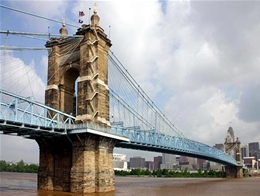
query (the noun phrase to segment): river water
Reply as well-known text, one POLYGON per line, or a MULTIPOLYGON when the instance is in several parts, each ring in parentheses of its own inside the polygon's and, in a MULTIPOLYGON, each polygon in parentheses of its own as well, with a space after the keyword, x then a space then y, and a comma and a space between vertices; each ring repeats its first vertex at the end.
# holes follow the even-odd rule
MULTIPOLYGON (((224 196, 256 196, 260 195, 260 177, 251 177, 239 179, 206 178, 166 178, 132 177, 115 177, 115 184, 116 190, 108 193, 101 193, 85 194, 83 196, 175 196, 224 196)), ((75 194, 71 193, 50 191, 37 191, 37 174, 14 173, 0 172, 0 195, 3 196, 75 196, 82 196, 83 194, 75 194)))

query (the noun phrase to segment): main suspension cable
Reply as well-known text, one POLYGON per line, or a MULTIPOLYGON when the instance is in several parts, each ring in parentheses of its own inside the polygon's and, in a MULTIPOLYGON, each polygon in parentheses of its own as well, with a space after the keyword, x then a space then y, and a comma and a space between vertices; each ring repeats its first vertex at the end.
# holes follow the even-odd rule
MULTIPOLYGON (((64 24, 64 23, 63 21, 60 21, 52 19, 46 17, 31 13, 17 9, 13 8, 0 4, 0 7, 8 9, 14 11, 18 12, 32 16, 47 20, 54 22, 61 23, 59 24, 64 24)), ((74 25, 66 23, 65 23, 68 27, 69 26, 77 28, 79 28, 79 26, 74 25)))

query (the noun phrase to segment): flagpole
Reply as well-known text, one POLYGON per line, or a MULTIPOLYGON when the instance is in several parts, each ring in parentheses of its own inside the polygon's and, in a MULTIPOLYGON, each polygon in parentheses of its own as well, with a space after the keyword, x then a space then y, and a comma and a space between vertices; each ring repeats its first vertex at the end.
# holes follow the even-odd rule
POLYGON ((109 40, 110 38, 110 30, 111 26, 109 24, 109 40))
POLYGON ((89 25, 91 23, 90 14, 91 8, 89 8, 89 25))

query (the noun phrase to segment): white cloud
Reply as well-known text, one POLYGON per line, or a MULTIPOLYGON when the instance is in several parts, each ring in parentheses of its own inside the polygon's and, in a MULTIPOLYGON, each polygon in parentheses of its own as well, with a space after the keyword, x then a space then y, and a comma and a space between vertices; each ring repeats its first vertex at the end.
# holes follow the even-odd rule
MULTIPOLYGON (((19 10, 17 11, 12 11, 12 19, 15 14, 18 19, 17 24, 19 21, 19 25, 16 25, 15 29, 18 30, 22 31, 23 30, 29 32, 27 31, 36 32, 43 32, 47 33, 49 31, 57 34, 58 30, 51 29, 54 27, 55 28, 62 25, 54 22, 46 19, 50 19, 62 22, 62 18, 67 15, 66 14, 67 6, 69 6, 69 1, 58 0, 54 1, 43 0, 39 1, 35 0, 31 0, 29 1, 9 1, 9 6, 14 9, 19 10), (25 12, 25 13, 18 12, 20 11, 25 12), (50 29, 47 28, 50 27, 50 29), (27 13, 29 14, 24 14, 27 13)), ((8 21, 8 18, 4 19, 8 21)))
POLYGON ((43 88, 44 90, 46 85, 42 82, 42 81, 40 77, 36 74, 35 66, 35 62, 33 58, 28 66, 25 64, 22 59, 13 56, 13 53, 9 52, 5 53, 6 52, 1 52, 1 88, 7 91, 18 94, 24 96, 34 96, 34 99, 43 102, 44 98, 44 93, 43 88))
POLYGON ((260 84, 250 84, 245 86, 243 93, 240 98, 239 107, 240 108, 238 116, 241 120, 243 120, 247 122, 259 122, 260 116, 260 103, 259 105, 260 97, 260 84))

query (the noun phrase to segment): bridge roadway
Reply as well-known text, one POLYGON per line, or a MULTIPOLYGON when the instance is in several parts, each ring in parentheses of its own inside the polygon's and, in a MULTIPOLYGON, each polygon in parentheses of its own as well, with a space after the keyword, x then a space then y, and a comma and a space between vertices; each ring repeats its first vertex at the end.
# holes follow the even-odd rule
POLYGON ((1 109, 0 118, 0 133, 3 134, 16 135, 31 139, 35 139, 41 137, 66 137, 70 140, 70 135, 75 134, 87 133, 104 136, 118 140, 115 146, 118 147, 166 153, 189 156, 209 160, 229 166, 238 166, 237 161, 227 154, 215 148, 209 146, 205 144, 182 137, 168 135, 150 130, 142 130, 139 126, 125 127, 123 122, 111 122, 111 128, 108 128, 88 123, 82 124, 74 124, 75 117, 62 112, 35 101, 31 98, 19 96, 0 89, 0 105, 1 109))

